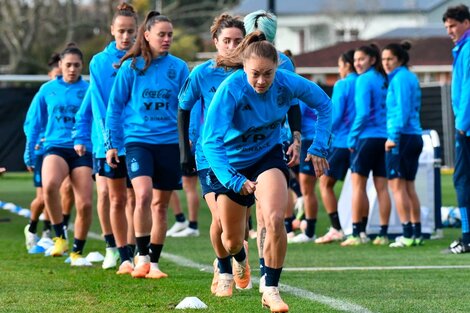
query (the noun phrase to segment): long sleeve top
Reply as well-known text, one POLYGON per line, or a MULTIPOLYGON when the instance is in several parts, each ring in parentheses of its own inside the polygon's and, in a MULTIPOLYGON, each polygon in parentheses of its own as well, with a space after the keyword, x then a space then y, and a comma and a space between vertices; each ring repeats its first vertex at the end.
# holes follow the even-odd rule
POLYGON ((354 100, 355 96, 355 86, 357 77, 358 77, 356 73, 349 73, 346 77, 336 82, 333 88, 332 99, 333 106, 332 109, 332 132, 333 134, 332 147, 339 148, 348 148, 347 140, 355 117, 355 104, 354 100))
POLYGON ((452 79, 452 85, 451 92, 452 104, 455 117, 455 127, 457 130, 465 132, 466 136, 470 136, 470 30, 467 30, 465 34, 458 41, 452 51, 454 57, 452 79))

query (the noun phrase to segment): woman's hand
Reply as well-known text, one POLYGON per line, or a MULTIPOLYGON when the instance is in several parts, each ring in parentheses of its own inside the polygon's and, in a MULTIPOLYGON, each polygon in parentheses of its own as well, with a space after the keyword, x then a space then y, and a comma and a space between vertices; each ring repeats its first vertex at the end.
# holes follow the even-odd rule
POLYGON ((396 143, 395 142, 391 140, 387 140, 385 143, 385 151, 387 151, 387 152, 391 150, 392 150, 392 148, 396 147, 396 143))
POLYGON ((292 167, 298 165, 300 162, 300 148, 301 146, 299 141, 294 140, 294 141, 289 147, 286 153, 290 158, 288 163, 287 164, 288 167, 292 167))
POLYGON ((329 170, 329 166, 328 161, 324 158, 316 156, 311 154, 307 154, 307 156, 305 160, 307 162, 311 161, 314 167, 315 171, 315 176, 318 178, 322 176, 325 172, 325 171, 329 170))
POLYGON ((81 157, 81 156, 85 155, 86 151, 86 146, 84 145, 76 145, 75 144, 74 149, 79 156, 81 157))
POLYGON ((112 168, 117 168, 117 163, 121 163, 119 161, 118 153, 117 149, 111 149, 106 152, 106 161, 108 165, 112 168))
POLYGON ((254 193, 256 189, 257 182, 256 181, 254 182, 247 179, 243 185, 241 190, 240 193, 242 195, 249 195, 254 193))

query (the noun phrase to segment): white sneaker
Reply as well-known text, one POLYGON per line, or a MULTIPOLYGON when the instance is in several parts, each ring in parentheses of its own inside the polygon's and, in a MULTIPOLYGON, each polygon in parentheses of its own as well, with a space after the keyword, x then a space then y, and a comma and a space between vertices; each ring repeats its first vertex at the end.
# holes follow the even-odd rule
POLYGON ((315 241, 315 236, 311 237, 308 237, 305 233, 301 233, 297 235, 296 236, 287 242, 292 243, 304 243, 311 242, 315 241))
POLYGON ((259 284, 259 293, 264 293, 266 285, 266 274, 264 274, 264 275, 260 277, 259 284))
POLYGON ((47 238, 52 239, 52 237, 51 230, 47 229, 49 230, 44 230, 42 233, 41 239, 42 238, 47 238))
POLYGON ((344 238, 344 234, 342 230, 337 231, 334 227, 330 227, 328 232, 323 236, 315 240, 315 243, 319 244, 323 244, 330 243, 336 241, 342 241, 344 238))
POLYGON ((178 232, 179 232, 185 229, 189 226, 189 222, 190 221, 186 220, 183 222, 175 222, 171 228, 167 230, 166 235, 167 237, 171 237, 178 232))
POLYGON ((108 247, 110 248, 106 248, 106 252, 105 257, 102 264, 102 268, 105 269, 109 269, 114 268, 117 266, 117 262, 120 256, 118 251, 117 248, 113 247, 108 247))
POLYGON ((183 230, 173 234, 171 237, 175 237, 179 238, 184 237, 199 237, 200 233, 198 229, 195 229, 188 227, 184 229, 183 230))
POLYGON ((360 237, 361 243, 365 244, 370 242, 370 239, 365 232, 360 232, 360 237))
POLYGON ((28 251, 35 246, 36 246, 40 239, 39 238, 36 234, 29 232, 29 224, 25 226, 24 231, 25 238, 26 248, 28 251))
POLYGON ((71 263, 70 261, 71 266, 80 267, 87 267, 92 266, 92 263, 87 260, 86 259, 83 255, 73 252, 72 252, 70 256, 71 263))

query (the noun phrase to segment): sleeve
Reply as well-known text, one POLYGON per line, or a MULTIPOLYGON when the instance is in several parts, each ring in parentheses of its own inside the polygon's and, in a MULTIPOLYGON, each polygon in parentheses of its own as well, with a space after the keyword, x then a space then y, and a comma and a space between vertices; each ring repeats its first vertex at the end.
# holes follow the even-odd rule
POLYGON ((341 125, 343 115, 346 108, 347 102, 347 98, 345 82, 342 80, 337 81, 333 88, 332 99, 332 131, 339 129, 341 125))
MULTIPOLYGON (((394 107, 390 111, 387 107, 387 114, 389 114, 390 118, 387 118, 388 134, 388 139, 398 144, 402 130, 406 121, 408 121, 410 113, 412 99, 411 98, 411 92, 409 83, 396 80, 392 82, 394 87, 390 86, 389 89, 389 93, 393 88, 393 94, 389 94, 392 96, 395 103, 394 107)), ((395 77, 396 79, 401 77, 395 77)))
POLYGON ((325 158, 328 156, 328 152, 331 139, 331 128, 332 118, 331 114, 332 106, 331 101, 327 94, 316 84, 298 75, 291 74, 292 77, 287 79, 291 83, 291 88, 294 92, 293 96, 301 100, 309 107, 317 111, 317 119, 315 129, 315 136, 312 145, 308 148, 308 153, 314 155, 325 158))
POLYGON ((43 88, 42 87, 34 97, 28 111, 24 126, 24 130, 26 138, 26 143, 24 157, 24 161, 26 165, 30 167, 34 166, 35 157, 34 150, 36 144, 39 138, 42 129, 45 129, 47 122, 47 106, 42 92, 43 88))
POLYGON ((104 102, 103 92, 100 87, 101 85, 100 75, 95 58, 93 58, 90 64, 90 82, 89 89, 91 100, 92 112, 93 120, 97 128, 97 136, 101 136, 102 140, 99 142, 105 142, 106 134, 105 122, 106 114, 107 103, 104 102))
POLYGON ((354 120, 351 127, 350 133, 348 137, 348 148, 355 148, 358 139, 361 132, 365 125, 370 113, 371 99, 371 92, 369 84, 365 81, 364 77, 359 76, 356 82, 355 99, 355 110, 356 112, 354 120))
POLYGON ((461 92, 458 106, 459 108, 459 113, 460 114, 456 115, 455 124, 456 129, 460 130, 465 132, 467 136, 470 136, 470 41, 466 43, 466 49, 462 49, 462 55, 458 56, 463 60, 463 65, 461 81, 460 80, 461 92))
POLYGON ((75 116, 75 123, 72 132, 72 137, 74 141, 74 145, 85 145, 90 142, 91 138, 92 121, 93 117, 92 118, 91 99, 91 94, 90 89, 88 89, 78 111, 75 116))
POLYGON ((122 113, 131 96, 133 76, 132 69, 126 67, 127 61, 118 72, 110 94, 106 115, 105 124, 105 143, 106 151, 117 147, 116 143, 113 142, 113 136, 117 135, 122 127, 121 118, 122 113))
POLYGON ((239 194, 247 178, 242 175, 234 168, 230 164, 227 156, 227 152, 224 143, 224 138, 229 128, 230 124, 233 119, 237 100, 229 90, 229 84, 223 84, 216 92, 209 108, 203 130, 202 139, 202 145, 204 154, 210 166, 217 178, 225 187, 233 190, 239 194))

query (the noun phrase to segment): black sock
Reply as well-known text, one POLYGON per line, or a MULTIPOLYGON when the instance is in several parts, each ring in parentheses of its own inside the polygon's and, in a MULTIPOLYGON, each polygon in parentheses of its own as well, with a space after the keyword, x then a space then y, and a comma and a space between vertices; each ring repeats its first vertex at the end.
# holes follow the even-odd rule
POLYGON ((37 221, 30 220, 29 227, 29 229, 28 229, 30 233, 36 234, 37 233, 37 229, 38 221, 36 220, 37 221))
POLYGON ((360 223, 353 223, 353 228, 352 233, 353 237, 359 237, 359 236, 361 229, 362 222, 358 222, 360 223))
POLYGON ((309 238, 311 238, 313 237, 315 233, 316 219, 306 219, 307 223, 307 227, 305 233, 309 238))
POLYGON ((251 230, 253 229, 253 225, 252 216, 250 215, 248 219, 248 226, 249 228, 247 229, 251 230))
POLYGON ((175 218, 177 222, 184 222, 186 220, 184 214, 185 213, 180 213, 176 215, 175 214, 175 218))
POLYGON ((331 224, 333 228, 339 231, 342 229, 341 226, 339 218, 339 215, 337 211, 336 212, 330 213, 329 214, 331 224))
POLYGON ((240 263, 241 262, 245 260, 246 258, 246 252, 244 246, 242 246, 242 248, 237 254, 233 255, 234 259, 238 262, 240 263))
POLYGON ((271 268, 267 266, 265 266, 266 274, 266 287, 277 287, 279 282, 280 276, 282 271, 282 267, 277 269, 271 268))
POLYGON ((131 260, 131 256, 130 251, 128 247, 129 246, 122 246, 124 247, 119 247, 117 248, 120 256, 121 261, 121 265, 124 261, 129 261, 131 260))
POLYGON ((302 195, 299 182, 298 181, 296 178, 291 178, 289 182, 289 188, 293 190, 297 197, 302 197, 302 195))
POLYGON ((469 245, 470 243, 470 232, 464 232, 466 233, 462 233, 462 243, 466 244, 464 245, 469 245))
POLYGON ((386 225, 380 225, 380 229, 379 236, 384 237, 386 237, 388 232, 388 224, 386 225))
POLYGON ((51 230, 51 222, 48 220, 44 220, 43 232, 44 231, 51 230))
POLYGON ((293 231, 293 228, 292 223, 294 219, 293 217, 289 217, 284 219, 284 223, 286 230, 287 233, 289 233, 293 231))
POLYGON ((412 237, 412 226, 410 222, 409 222, 402 224, 403 230, 403 236, 408 239, 412 237))
POLYGON ((420 222, 412 224, 413 234, 415 238, 421 238, 422 234, 421 229, 421 223, 420 222))
POLYGON ((127 247, 129 251, 131 257, 133 257, 136 253, 136 245, 134 244, 128 244, 127 247))
POLYGON ((261 278, 264 274, 265 276, 265 263, 264 258, 259 258, 260 272, 260 276, 261 278))
POLYGON ((82 240, 75 238, 74 239, 73 247, 72 251, 76 253, 81 254, 83 253, 83 251, 86 240, 82 240))
POLYGON ((231 256, 229 255, 228 257, 222 258, 217 257, 218 261, 218 265, 220 274, 224 274, 225 273, 230 274, 234 273, 232 271, 231 259, 231 256))
POLYGON ((160 258, 161 252, 163 248, 163 244, 154 244, 150 243, 150 247, 149 251, 150 255, 150 262, 153 263, 158 263, 160 258))
POLYGON ((363 217, 362 219, 361 228, 360 232, 366 232, 366 228, 368 223, 368 217, 363 217))
POLYGON ((198 228, 198 222, 196 221, 190 221, 188 226, 189 228, 197 230, 198 228))
POLYGON ((69 223, 70 219, 70 214, 64 214, 63 217, 63 225, 68 228, 69 223))
POLYGON ((56 224, 52 225, 52 229, 53 228, 56 235, 56 237, 65 238, 66 238, 65 233, 62 222, 61 224, 56 224))
POLYGON ((146 236, 138 237, 136 237, 136 241, 139 253, 139 255, 148 255, 149 253, 150 235, 146 236))
POLYGON ((107 249, 108 248, 115 248, 116 246, 116 244, 115 239, 113 234, 111 233, 112 234, 104 235, 104 237, 107 249))

